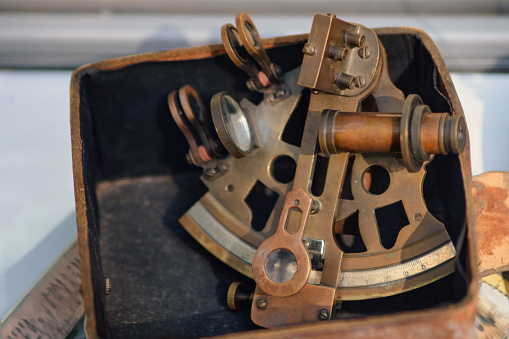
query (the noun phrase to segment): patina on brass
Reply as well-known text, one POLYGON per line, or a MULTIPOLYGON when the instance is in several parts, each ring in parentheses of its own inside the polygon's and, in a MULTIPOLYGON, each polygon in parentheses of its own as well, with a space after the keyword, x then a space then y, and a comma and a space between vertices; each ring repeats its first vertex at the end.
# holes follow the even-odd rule
POLYGON ((188 154, 188 161, 198 166, 206 166, 207 163, 211 164, 211 160, 223 157, 226 154, 224 149, 212 136, 207 124, 205 123, 204 116, 208 111, 194 88, 189 85, 185 85, 178 90, 171 92, 168 96, 168 105, 173 118, 176 123, 188 142, 190 148, 188 154))
POLYGON ((324 110, 319 132, 319 140, 321 151, 326 154, 345 152, 372 153, 402 153, 403 159, 408 170, 412 172, 418 172, 424 162, 430 160, 430 154, 460 154, 464 149, 466 124, 463 116, 452 116, 448 113, 432 113, 427 105, 423 105, 421 99, 416 95, 410 95, 405 101, 402 113, 356 112, 344 112, 336 110, 324 110))
POLYGON ((221 29, 221 36, 223 44, 228 55, 235 65, 244 71, 249 75, 250 79, 247 84, 251 89, 263 92, 272 90, 273 85, 277 85, 281 82, 280 77, 282 74, 279 66, 271 62, 265 50, 260 43, 260 36, 254 24, 247 14, 241 13, 236 16, 236 27, 230 24, 224 25, 221 29))
MULTIPOLYGON (((474 325, 479 276, 478 269, 483 275, 509 268, 506 252, 508 247, 507 236, 507 178, 501 173, 488 173, 476 179, 472 191, 468 137, 465 151, 458 156, 462 183, 465 193, 466 215, 466 267, 471 279, 468 285, 466 295, 457 302, 428 309, 367 317, 327 321, 255 332, 245 332, 227 335, 232 338, 251 338, 258 335, 267 338, 293 337, 320 338, 340 337, 351 338, 378 338, 382 335, 397 338, 475 338, 474 325)), ((93 212, 97 212, 87 197, 95 192, 87 177, 92 154, 82 133, 91 127, 84 122, 88 112, 83 108, 87 103, 85 79, 95 72, 107 72, 148 63, 178 63, 184 60, 197 61, 226 54, 224 46, 219 45, 205 46, 143 54, 104 61, 81 67, 74 72, 71 85, 71 118, 74 174, 82 283, 81 287, 86 311, 86 331, 89 338, 98 338, 107 336, 104 324, 106 318, 104 301, 100 298, 104 291, 96 286, 95 281, 105 281, 95 268, 98 247, 92 232, 95 226, 93 212)), ((463 116, 463 111, 446 66, 436 46, 426 33, 418 29, 406 27, 376 28, 376 34, 391 38, 404 37, 415 38, 436 65, 436 85, 449 101, 454 115, 463 116)), ((206 232, 189 217, 190 212, 181 218, 186 229, 219 258, 247 275, 251 275, 251 267, 234 255, 219 242, 215 234, 206 232)), ((392 83, 383 81, 384 73, 372 94, 382 112, 401 112, 404 97, 399 98, 399 107, 387 108, 396 96, 385 97, 376 95, 391 89, 396 90, 392 83)), ((259 43, 267 49, 276 46, 284 48, 297 43, 304 44, 309 36, 303 35, 264 39, 259 43)), ((201 204, 196 204, 198 212, 192 215, 205 225, 209 222, 219 224, 217 230, 223 229, 227 235, 238 239, 201 204)), ((357 55, 365 57, 368 53, 360 47, 357 55)), ((207 182, 210 177, 204 174, 209 167, 204 167, 203 181, 207 182)), ((218 213, 226 211, 221 205, 216 205, 218 213)), ((253 256, 257 247, 244 242, 251 247, 253 256)), ((329 109, 338 110, 331 101, 329 109)), ((320 94, 324 101, 329 100, 326 95, 320 94)), ((278 126, 284 126, 284 116, 278 126)), ((292 83, 291 79, 285 78, 288 84, 292 83)), ((243 226, 249 229, 249 222, 243 226)), ((296 98, 288 99, 294 103, 296 98)), ((265 307, 269 306, 265 300, 265 307)))
POLYGON ((311 213, 313 202, 311 198, 303 189, 299 188, 288 193, 283 208, 277 229, 275 234, 266 239, 258 248, 253 260, 253 277, 258 287, 271 296, 282 297, 287 297, 295 294, 301 290, 307 283, 311 270, 311 263, 308 252, 303 242, 303 236, 308 223, 308 219, 311 213), (285 265, 276 258, 274 265, 276 271, 290 270, 289 278, 278 279, 279 271, 273 277, 268 273, 268 269, 267 265, 271 255, 277 256, 278 252, 282 253, 282 251, 288 252, 292 259, 285 265), (293 211, 300 211, 297 230, 293 234, 289 232, 290 214, 293 211))
POLYGON ((213 96, 211 103, 211 114, 217 134, 223 145, 230 154, 236 158, 240 158, 249 155, 253 149, 253 137, 250 126, 240 106, 235 99, 225 92, 221 92, 213 96))
POLYGON ((433 217, 427 210, 422 193, 426 165, 432 160, 431 154, 459 153, 464 149, 466 127, 463 119, 431 112, 417 95, 406 97, 392 82, 388 73, 385 50, 374 31, 361 26, 341 21, 333 15, 316 15, 308 41, 303 49, 304 57, 301 68, 280 76, 269 69, 270 62, 260 47, 257 31, 244 14, 237 16, 237 29, 230 25, 224 26, 222 32, 225 48, 233 63, 248 73, 254 89, 264 93, 264 99, 257 106, 245 99, 240 102, 254 146, 244 153, 232 147, 232 139, 227 137, 218 102, 221 92, 212 101, 214 123, 223 145, 232 156, 211 159, 201 164, 204 169, 203 181, 210 190, 181 219, 182 225, 210 252, 240 272, 255 279, 257 286, 253 297, 252 320, 262 327, 275 327, 326 319, 333 316, 336 303, 343 300, 359 300, 389 296, 423 286, 453 272, 456 251, 443 224, 433 217), (279 195, 271 214, 263 230, 255 231, 251 225, 252 213, 245 200, 258 181, 279 195), (376 209, 401 202, 408 224, 398 232, 396 243, 389 248, 383 246, 375 215, 376 209), (282 132, 301 97, 302 86, 309 87, 311 95, 300 148, 281 141, 282 132), (344 233, 341 223, 357 211, 359 216, 358 232, 367 248, 363 253, 345 253, 337 243, 335 233, 344 233), (288 156, 297 163, 293 181, 282 183, 274 177, 273 168, 275 161, 282 156, 288 156), (367 173, 372 166, 382 167, 388 174, 389 182, 385 191, 374 194, 370 191, 371 176, 367 173), (322 242, 322 265, 312 266, 309 258, 311 251, 302 243, 304 239, 322 242), (377 111, 362 112, 362 103, 369 96, 373 98, 377 111), (345 180, 349 181, 353 196, 352 200, 340 198, 345 180), (314 195, 311 189, 316 176, 320 176, 324 183, 322 192, 314 195), (328 158, 325 172, 317 171, 318 156, 328 158), (279 276, 273 274, 282 264, 290 268, 279 276), (349 161, 353 161, 352 174, 346 177, 349 161), (221 175, 207 175, 211 170, 220 171, 221 175), (300 210, 300 214, 288 212, 293 209, 300 210))
POLYGON ((377 75, 376 71, 380 69, 380 44, 376 35, 373 31, 362 26, 349 23, 338 19, 331 15, 325 15, 315 14, 310 35, 304 51, 303 65, 305 70, 299 75, 299 84, 311 88, 328 93, 349 96, 356 96, 365 91, 366 87, 377 75), (368 58, 360 57, 359 52, 362 47, 363 51, 370 50, 368 58))

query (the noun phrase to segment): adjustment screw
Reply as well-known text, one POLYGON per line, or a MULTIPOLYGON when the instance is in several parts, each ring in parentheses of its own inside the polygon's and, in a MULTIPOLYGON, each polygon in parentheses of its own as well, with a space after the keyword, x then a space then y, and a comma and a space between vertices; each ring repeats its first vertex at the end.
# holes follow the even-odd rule
POLYGON ((355 87, 357 80, 356 82, 356 77, 353 76, 345 73, 340 72, 336 74, 335 81, 336 85, 342 89, 352 89, 355 87))
POLYGON ((356 78, 356 82, 355 86, 359 88, 361 88, 365 86, 366 85, 366 81, 364 77, 360 76, 357 76, 356 78))
POLYGON ((336 18, 336 14, 332 13, 327 13, 327 16, 334 18, 336 18))
POLYGON ((371 53, 370 49, 366 46, 364 46, 359 49, 358 54, 361 58, 366 59, 370 57, 371 53))
POLYGON ((241 306, 248 301, 252 304, 253 293, 249 293, 245 290, 243 285, 239 282, 233 282, 230 286, 227 293, 227 305, 229 309, 234 310, 240 310, 241 306))
POLYGON ((345 42, 351 46, 355 47, 359 47, 359 48, 363 46, 365 41, 365 35, 356 33, 346 32, 344 36, 345 40, 345 42))
POLYGON ((345 48, 333 45, 330 45, 328 49, 328 56, 330 59, 342 61, 345 59, 348 53, 348 50, 345 48))
POLYGON ((329 314, 327 310, 325 309, 321 309, 318 314, 318 318, 321 320, 328 320, 329 318, 329 314))
POLYGON ((278 99, 283 98, 287 93, 285 89, 283 88, 281 88, 270 96, 267 100, 269 102, 274 102, 278 99))
POLYGON ((304 54, 312 56, 313 55, 316 53, 316 49, 314 45, 310 45, 309 43, 306 43, 302 51, 304 54))
POLYGON ((261 309, 265 309, 267 306, 267 302, 265 298, 261 297, 256 300, 256 304, 257 308, 261 309))
POLYGON ((111 291, 111 286, 110 279, 107 277, 105 280, 105 294, 108 295, 111 291))

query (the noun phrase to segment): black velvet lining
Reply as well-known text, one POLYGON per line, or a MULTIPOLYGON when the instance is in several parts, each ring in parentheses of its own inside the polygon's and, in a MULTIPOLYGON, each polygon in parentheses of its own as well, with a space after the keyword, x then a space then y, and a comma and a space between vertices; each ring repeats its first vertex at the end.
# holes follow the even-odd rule
POLYGON ((97 203, 96 192, 98 169, 96 146, 95 128, 93 127, 91 113, 88 98, 86 91, 86 80, 82 79, 80 86, 80 118, 81 138, 83 143, 82 156, 84 189, 85 187, 86 212, 88 223, 88 239, 90 246, 90 263, 94 298, 95 312, 97 320, 97 327, 98 333, 106 333, 106 320, 104 312, 105 296, 105 282, 99 244, 99 208, 97 203))
POLYGON ((252 281, 233 270, 225 268, 223 263, 211 255, 189 235, 176 221, 207 191, 196 175, 183 173, 170 176, 155 176, 105 182, 99 185, 98 194, 101 209, 108 212, 101 217, 101 244, 104 269, 112 284, 112 291, 106 298, 106 315, 110 337, 117 338, 134 337, 138 338, 169 337, 202 337, 258 328, 250 321, 248 309, 238 314, 226 308, 227 288, 232 281, 241 281, 254 287, 252 281))
MULTIPOLYGON (((98 175, 100 180, 179 172, 190 168, 185 159, 187 145, 183 136, 174 123, 168 110, 167 97, 170 92, 186 84, 192 85, 200 95, 203 102, 208 107, 211 98, 214 94, 226 90, 239 99, 246 98, 256 103, 261 100, 261 95, 248 90, 245 84, 247 79, 245 73, 234 66, 225 55, 217 57, 198 60, 171 62, 148 62, 132 65, 118 70, 97 72, 86 74, 82 83, 86 88, 87 103, 91 112, 97 146, 95 150, 100 165, 98 175)), ((272 60, 280 64, 285 72, 295 68, 302 62, 301 43, 284 49, 274 48, 269 53, 272 60)))
MULTIPOLYGON (((256 103, 262 98, 246 89, 246 76, 224 55, 206 59, 175 62, 144 62, 112 71, 97 71, 89 69, 80 82, 80 112, 83 147, 83 171, 85 184, 93 283, 96 294, 96 311, 98 330, 101 336, 142 338, 208 336, 253 329, 248 310, 236 314, 225 307, 226 288, 231 280, 249 281, 219 261, 202 248, 180 226, 178 219, 205 191, 199 179, 199 171, 185 162, 187 143, 172 120, 167 107, 167 94, 185 84, 191 84, 196 89, 207 106, 213 94, 227 89, 238 99, 246 97, 256 103), (108 297, 104 295, 104 275, 111 278, 112 292, 108 297)), ((387 51, 390 74, 393 81, 405 94, 418 93, 435 112, 450 112, 450 103, 437 89, 436 68, 429 53, 416 36, 405 34, 379 36, 387 51)), ((457 243, 465 220, 465 206, 463 186, 458 158, 438 156, 428 167, 424 193, 430 211, 445 224, 452 239, 457 243)), ((430 308, 456 302, 465 296, 468 282, 460 271, 423 288, 392 297, 362 301, 345 302, 339 317, 352 317, 430 308)), ((270 58, 288 72, 302 62, 302 43, 269 50, 270 58)), ((464 270, 467 260, 466 245, 462 245, 460 262, 464 270)))

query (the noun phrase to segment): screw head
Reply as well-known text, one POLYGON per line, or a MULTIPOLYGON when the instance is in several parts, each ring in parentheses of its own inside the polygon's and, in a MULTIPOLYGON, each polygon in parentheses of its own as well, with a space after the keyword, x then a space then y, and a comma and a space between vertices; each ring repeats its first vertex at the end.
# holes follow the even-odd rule
POLYGON ((284 74, 282 68, 278 65, 273 63, 272 65, 271 63, 271 66, 273 73, 279 77, 280 77, 284 74))
POLYGON ((250 91, 255 91, 256 89, 256 87, 254 83, 250 80, 249 79, 246 83, 246 85, 250 91))
POLYGON ((257 308, 261 309, 265 309, 267 306, 267 302, 265 298, 261 297, 256 300, 256 304, 257 308))
POLYGON ((227 170, 227 166, 225 164, 221 163, 219 163, 216 167, 219 172, 223 173, 227 170))
POLYGON ((329 312, 325 309, 321 309, 318 314, 318 318, 321 320, 328 320, 329 318, 329 312))
POLYGON ((336 18, 336 14, 332 13, 327 13, 327 16, 334 18, 336 18))
POLYGON ((216 169, 212 168, 208 168, 205 172, 205 176, 210 177, 212 177, 216 175, 217 173, 216 169))
POLYGON ((312 56, 313 55, 316 53, 316 48, 315 46, 308 43, 306 43, 302 51, 304 54, 312 56))
POLYGON ((366 46, 364 46, 359 49, 358 54, 361 58, 366 59, 370 57, 371 53, 370 49, 366 46))
POLYGON ((305 239, 302 240, 305 247, 308 248, 309 248, 309 241, 305 239))
POLYGON ((355 86, 359 88, 361 88, 365 86, 366 85, 366 81, 364 77, 360 76, 357 76, 356 78, 356 82, 355 86))
POLYGON ((320 204, 319 201, 315 200, 313 200, 311 207, 311 214, 315 214, 319 212, 320 208, 320 204))
POLYGON ((186 160, 189 165, 194 165, 191 155, 188 153, 186 153, 186 160))

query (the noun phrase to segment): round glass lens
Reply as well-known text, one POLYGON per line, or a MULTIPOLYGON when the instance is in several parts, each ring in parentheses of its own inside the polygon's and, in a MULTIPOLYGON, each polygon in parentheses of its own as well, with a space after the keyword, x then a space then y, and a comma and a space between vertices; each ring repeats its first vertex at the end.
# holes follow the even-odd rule
POLYGON ((239 104, 229 95, 224 95, 221 100, 223 118, 226 129, 233 143, 243 152, 248 152, 251 150, 252 140, 251 134, 247 120, 239 104))
POLYGON ((297 270, 297 262, 295 256, 289 251, 285 249, 277 249, 269 254, 265 262, 265 271, 268 277, 273 281, 277 283, 283 283, 287 282, 291 280, 295 274, 297 270))

